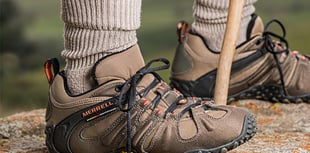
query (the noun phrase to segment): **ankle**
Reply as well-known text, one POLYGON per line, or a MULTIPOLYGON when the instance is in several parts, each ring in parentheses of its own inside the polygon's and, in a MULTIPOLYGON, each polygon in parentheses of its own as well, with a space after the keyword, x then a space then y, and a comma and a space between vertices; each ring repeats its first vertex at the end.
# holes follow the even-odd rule
POLYGON ((91 89, 95 86, 95 84, 93 80, 91 75, 91 71, 92 67, 85 67, 83 68, 71 70, 67 69, 65 71, 67 78, 67 82, 68 88, 72 95, 77 95, 85 92, 91 89))
POLYGON ((67 83, 69 90, 70 91, 72 95, 77 95, 85 92, 91 89, 95 86, 95 81, 94 81, 92 76, 92 72, 91 72, 94 65, 98 60, 105 56, 107 56, 107 53, 100 53, 102 54, 98 54, 77 59, 66 59, 65 73, 67 77, 67 83))

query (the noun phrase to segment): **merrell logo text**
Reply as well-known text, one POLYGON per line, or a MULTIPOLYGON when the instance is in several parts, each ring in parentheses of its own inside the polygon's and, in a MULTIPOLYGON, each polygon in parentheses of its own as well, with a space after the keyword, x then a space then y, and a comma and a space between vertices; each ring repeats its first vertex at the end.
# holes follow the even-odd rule
POLYGON ((82 113, 82 117, 85 117, 92 114, 107 108, 113 105, 115 105, 111 102, 106 102, 108 103, 104 103, 98 106, 96 106, 82 113))

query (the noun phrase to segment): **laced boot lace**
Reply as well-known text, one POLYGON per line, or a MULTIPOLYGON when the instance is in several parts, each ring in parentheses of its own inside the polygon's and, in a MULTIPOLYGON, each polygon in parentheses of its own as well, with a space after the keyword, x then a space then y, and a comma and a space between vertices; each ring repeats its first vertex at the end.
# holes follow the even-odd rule
POLYGON ((267 51, 273 54, 274 60, 275 58, 277 68, 279 72, 280 76, 281 85, 285 95, 288 96, 288 93, 285 87, 285 83, 283 71, 281 66, 280 63, 279 57, 276 55, 282 54, 291 55, 289 56, 294 56, 298 59, 304 60, 304 61, 308 60, 309 62, 310 58, 310 57, 306 55, 302 55, 297 51, 290 51, 288 42, 285 38, 286 34, 286 30, 283 24, 278 20, 275 19, 268 22, 265 27, 265 31, 263 33, 263 38, 265 42, 264 45, 267 51), (269 31, 268 30, 271 24, 272 24, 275 23, 281 28, 282 32, 282 36, 273 32, 269 31), (277 41, 273 40, 272 38, 275 38, 279 40, 277 41))
MULTIPOLYGON (((131 113, 137 100, 136 101, 136 96, 142 97, 147 95, 149 91, 153 88, 158 84, 162 82, 160 76, 154 71, 157 71, 169 68, 169 62, 167 59, 159 58, 160 59, 155 59, 151 61, 142 68, 134 75, 128 80, 120 87, 120 94, 118 98, 119 100, 117 104, 121 111, 125 112, 127 116, 127 140, 126 149, 128 153, 130 153, 132 149, 132 144, 131 140, 132 134, 132 130, 131 113), (146 74, 153 74, 155 80, 155 84, 154 82, 140 91, 137 91, 137 86, 139 82, 146 74), (151 67, 153 63, 162 63, 163 65, 155 67, 151 67)), ((185 105, 183 104, 187 103, 188 99, 184 98, 181 93, 178 98, 165 110, 164 115, 164 119, 171 113, 181 105, 186 106, 176 115, 180 117, 185 113, 190 110, 190 108, 194 107, 203 103, 213 103, 199 98, 192 98, 192 103, 185 105)), ((154 110, 158 107, 162 94, 158 93, 156 97, 154 98, 152 102, 154 110)), ((204 107, 207 109, 220 109, 218 108, 214 108, 210 106, 205 105, 204 107)), ((170 93, 170 89, 165 91, 170 93)))

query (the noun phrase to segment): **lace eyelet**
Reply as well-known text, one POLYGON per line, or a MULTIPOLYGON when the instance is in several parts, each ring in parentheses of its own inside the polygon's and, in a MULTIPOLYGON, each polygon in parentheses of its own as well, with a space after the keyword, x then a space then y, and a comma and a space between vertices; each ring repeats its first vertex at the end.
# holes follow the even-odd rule
POLYGON ((149 101, 145 99, 143 102, 143 106, 146 106, 149 102, 149 101))
POLYGON ((114 88, 114 89, 116 92, 120 92, 122 87, 123 86, 119 85, 114 88))
POLYGON ((257 40, 255 44, 257 45, 261 44, 262 40, 260 39, 258 40, 257 40))
POLYGON ((185 98, 181 99, 178 103, 178 105, 182 105, 186 103, 187 103, 187 99, 185 98))

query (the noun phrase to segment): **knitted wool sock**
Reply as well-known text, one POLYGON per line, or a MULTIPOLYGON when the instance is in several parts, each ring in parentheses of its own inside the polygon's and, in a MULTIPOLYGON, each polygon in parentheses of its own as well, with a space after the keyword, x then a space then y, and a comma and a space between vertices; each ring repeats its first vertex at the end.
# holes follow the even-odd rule
POLYGON ((67 76, 67 81, 69 89, 73 95, 82 93, 92 88, 94 83, 91 80, 90 71, 95 62, 107 55, 124 50, 137 43, 136 31, 140 26, 141 0, 62 0, 61 11, 63 20, 65 24, 64 35, 64 50, 62 51, 62 55, 66 60, 65 72, 67 76))
MULTIPOLYGON (((193 7, 194 11, 193 15, 194 17, 194 21, 192 25, 192 28, 194 32, 202 36, 207 41, 208 45, 212 50, 217 51, 221 51, 221 49, 225 32, 226 25, 229 6, 229 0, 195 0, 193 7)), ((237 44, 240 44, 246 40, 246 32, 248 24, 251 19, 251 14, 255 13, 255 8, 253 4, 258 0, 245 0, 245 4, 243 8, 242 16, 239 33, 237 44)))

